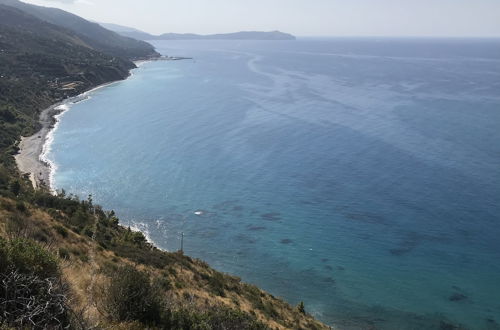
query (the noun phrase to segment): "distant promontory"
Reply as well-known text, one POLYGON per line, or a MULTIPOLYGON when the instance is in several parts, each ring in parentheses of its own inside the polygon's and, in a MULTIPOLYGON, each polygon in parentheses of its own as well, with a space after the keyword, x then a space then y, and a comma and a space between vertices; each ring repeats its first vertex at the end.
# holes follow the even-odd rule
POLYGON ((183 34, 177 33, 168 33, 157 35, 150 34, 136 29, 118 25, 115 24, 101 23, 101 25, 124 36, 140 40, 294 40, 297 38, 290 34, 277 31, 264 32, 260 31, 246 31, 222 34, 214 34, 204 35, 187 33, 183 34))

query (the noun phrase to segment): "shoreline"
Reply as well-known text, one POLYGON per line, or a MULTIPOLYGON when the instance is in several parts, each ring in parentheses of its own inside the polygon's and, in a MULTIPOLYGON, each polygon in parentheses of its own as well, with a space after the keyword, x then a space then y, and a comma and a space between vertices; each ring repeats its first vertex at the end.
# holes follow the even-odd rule
POLYGON ((52 184, 54 172, 56 167, 46 156, 53 141, 52 135, 57 128, 59 121, 59 117, 69 110, 71 105, 88 99, 91 93, 97 90, 128 79, 133 76, 133 71, 150 62, 162 60, 171 60, 190 59, 186 58, 159 57, 159 58, 140 59, 133 62, 136 67, 131 69, 128 76, 124 79, 120 80, 112 81, 96 86, 75 96, 69 97, 56 103, 41 111, 39 116, 40 130, 34 134, 26 137, 22 136, 19 142, 19 151, 14 157, 18 169, 22 175, 28 174, 31 182, 35 189, 39 189, 45 187, 54 192, 52 184))
MULTIPOLYGON (((91 93, 97 90, 125 80, 133 76, 131 71, 128 77, 123 80, 118 80, 105 83, 94 87, 77 95, 65 99, 56 103, 41 111, 39 117, 39 122, 42 128, 33 135, 21 138, 19 142, 19 151, 14 157, 18 169, 22 175, 28 174, 34 189, 39 189, 44 187, 54 192, 52 185, 53 175, 56 167, 46 156, 50 151, 50 147, 53 141, 53 133, 57 128, 60 121, 60 116, 70 109, 70 105, 89 99, 91 93)), ((147 60, 140 63, 135 63, 138 69, 147 60)))

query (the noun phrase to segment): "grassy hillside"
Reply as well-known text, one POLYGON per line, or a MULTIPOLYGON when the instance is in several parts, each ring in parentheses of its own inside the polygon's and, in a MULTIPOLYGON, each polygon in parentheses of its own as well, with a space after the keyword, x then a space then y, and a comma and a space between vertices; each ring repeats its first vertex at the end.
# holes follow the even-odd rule
MULTIPOLYGON (((193 259, 180 253, 169 253, 158 250, 147 242, 142 234, 120 226, 113 212, 105 212, 99 207, 93 205, 91 200, 79 201, 74 198, 21 190, 16 197, 0 197, 0 254, 0 261, 9 265, 1 267, 0 277, 9 278, 16 268, 18 273, 34 275, 39 279, 49 279, 57 289, 54 293, 55 297, 43 293, 42 302, 55 301, 62 306, 52 321, 45 318, 39 322, 42 327, 60 324, 70 325, 74 328, 87 328, 98 325, 102 328, 136 329, 145 327, 175 329, 323 329, 327 328, 309 316, 302 310, 292 306, 252 285, 241 282, 239 278, 215 271, 201 260, 193 259)), ((14 327, 20 325, 11 319, 7 319, 8 324, 14 327)), ((4 191, 4 195, 13 195, 4 191)))
POLYGON ((93 204, 91 198, 81 201, 64 193, 54 196, 46 189, 34 190, 28 178, 19 174, 13 159, 20 136, 36 133, 40 110, 64 98, 81 93, 103 83, 126 78, 134 66, 132 62, 97 50, 77 33, 63 27, 52 24, 12 7, 0 5, 0 329, 185 329, 325 329, 326 327, 308 315, 304 306, 294 307, 254 286, 241 282, 239 278, 218 272, 200 260, 193 259, 180 253, 163 252, 148 243, 143 235, 121 226, 114 213, 105 211, 93 204))

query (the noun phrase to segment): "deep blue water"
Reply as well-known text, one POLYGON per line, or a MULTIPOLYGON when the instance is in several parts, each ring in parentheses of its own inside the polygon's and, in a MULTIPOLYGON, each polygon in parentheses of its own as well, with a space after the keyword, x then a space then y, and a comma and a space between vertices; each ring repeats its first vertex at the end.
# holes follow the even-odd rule
POLYGON ((282 42, 226 41, 174 41, 154 43, 163 54, 194 57, 194 60, 145 63, 129 79, 95 91, 88 100, 74 104, 62 116, 48 157, 57 165, 53 185, 83 197, 90 194, 107 209, 114 209, 125 223, 140 228, 160 247, 176 251, 180 245, 180 232, 185 232, 185 253, 206 260, 216 268, 242 277, 295 304, 303 299, 307 310, 321 319, 342 328, 421 329, 439 328, 442 320, 474 329, 500 329, 500 40, 308 39, 282 42), (467 298, 453 302, 452 295, 461 294, 467 298))

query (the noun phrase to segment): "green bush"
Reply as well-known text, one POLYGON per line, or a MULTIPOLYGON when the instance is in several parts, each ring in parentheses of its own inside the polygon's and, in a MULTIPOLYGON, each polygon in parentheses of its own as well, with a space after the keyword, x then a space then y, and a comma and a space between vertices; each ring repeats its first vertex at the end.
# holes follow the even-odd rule
POLYGON ((27 208, 24 202, 18 200, 16 203, 16 209, 19 211, 24 213, 27 212, 27 208))
POLYGON ((54 227, 55 231, 64 238, 66 238, 68 235, 68 230, 64 227, 61 225, 57 225, 55 226, 54 227))
POLYGON ((10 191, 16 196, 18 196, 21 191, 21 185, 19 181, 18 180, 14 180, 16 181, 11 182, 10 187, 10 191))
POLYGON ((10 176, 8 172, 4 167, 5 166, 0 165, 0 187, 1 189, 5 189, 9 186, 8 185, 10 179, 10 176))
POLYGON ((57 260, 53 255, 39 246, 39 245, 32 241, 24 239, 15 239, 8 241, 0 238, 0 254, 2 267, 0 268, 0 272, 4 273, 15 270, 21 273, 27 274, 29 273, 34 274, 42 278, 55 277, 59 275, 59 270, 57 260))
POLYGON ((214 272, 214 274, 213 275, 209 277, 208 283, 212 292, 217 295, 223 297, 225 296, 225 282, 224 275, 218 272, 214 272))
POLYGON ((103 308, 111 320, 120 322, 139 321, 145 324, 157 324, 161 321, 160 304, 160 300, 156 292, 151 285, 149 277, 146 273, 137 270, 131 266, 125 266, 118 269, 112 276, 112 280, 106 289, 107 295, 104 300, 104 304, 103 308))

